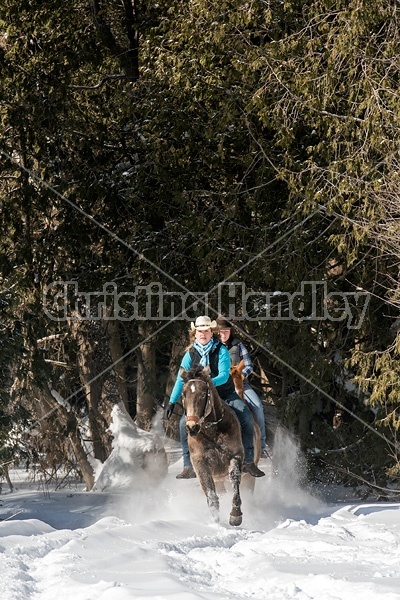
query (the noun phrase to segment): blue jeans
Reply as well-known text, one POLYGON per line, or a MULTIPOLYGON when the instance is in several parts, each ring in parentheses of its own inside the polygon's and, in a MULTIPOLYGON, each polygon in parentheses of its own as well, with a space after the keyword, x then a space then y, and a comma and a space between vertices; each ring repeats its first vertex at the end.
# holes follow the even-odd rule
POLYGON ((244 383, 244 392, 245 398, 248 403, 250 409, 254 414, 256 418, 260 428, 261 436, 261 450, 263 451, 266 446, 266 432, 265 423, 264 412, 261 400, 257 394, 246 380, 244 383))
MULTIPOLYGON (((233 409, 237 416, 241 426, 242 439, 245 453, 244 460, 245 463, 249 463, 254 462, 254 448, 253 444, 254 428, 254 420, 249 408, 240 398, 235 391, 224 399, 226 403, 233 409)), ((188 443, 188 435, 185 426, 185 415, 183 414, 180 421, 180 434, 183 456, 183 468, 192 466, 191 464, 188 443)))

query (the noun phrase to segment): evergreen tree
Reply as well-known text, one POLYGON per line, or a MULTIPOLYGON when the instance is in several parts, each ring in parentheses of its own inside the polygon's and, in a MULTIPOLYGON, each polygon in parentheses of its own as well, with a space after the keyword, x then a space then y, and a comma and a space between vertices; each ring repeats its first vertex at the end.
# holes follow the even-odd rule
MULTIPOLYGON (((371 234, 387 211, 380 198, 398 185, 393 163, 398 144, 398 16, 395 2, 257 1, 250 2, 202 0, 150 3, 72 0, 67 13, 54 2, 5 0, 0 10, 1 130, 2 172, 0 194, 3 235, 0 256, 3 284, 21 299, 6 319, 7 332, 19 330, 24 349, 11 337, 4 353, 9 374, 17 368, 21 389, 36 389, 43 407, 56 408, 47 391, 53 387, 76 406, 78 417, 102 405, 98 421, 102 443, 96 454, 104 461, 111 446, 106 431, 110 403, 122 399, 143 426, 147 427, 167 384, 170 388, 172 368, 165 355, 174 363, 189 323, 154 320, 145 324, 133 319, 129 293, 158 282, 170 293, 210 292, 211 308, 216 306, 218 286, 228 278, 254 294, 236 307, 256 360, 269 376, 269 384, 281 420, 299 435, 303 448, 340 449, 369 432, 367 445, 382 441, 368 427, 373 414, 367 406, 365 352, 386 350, 390 344, 391 310, 382 296, 398 273, 380 243, 371 245, 371 234), (321 290, 331 294, 330 319, 314 319, 311 295, 300 298, 305 282, 321 282, 316 299, 321 306, 321 290), (353 295, 351 309, 359 328, 350 327, 339 299, 358 290, 373 293, 366 315, 353 295), (66 309, 73 322, 48 318, 57 291, 68 290, 66 309), (115 308, 110 283, 126 294, 117 323, 106 320, 115 308), (331 425, 337 402, 348 410, 346 427, 334 430, 331 425), (298 293, 292 306, 285 294, 270 296, 272 318, 265 318, 265 292, 298 293), (350 392, 348 381, 358 373, 357 388, 350 392), (84 293, 96 292, 91 309, 84 293), (52 286, 56 282, 71 282, 68 288, 52 286)), ((383 395, 391 365, 380 363, 379 382, 381 417, 386 417, 383 395)), ((362 468, 361 456, 342 455, 341 467, 362 468)), ((66 440, 72 431, 60 410, 60 427, 66 440)), ((205 312, 200 303, 188 317, 205 312)), ((229 310, 229 298, 223 297, 222 310, 229 310)), ((171 310, 166 296, 164 310, 171 310)))

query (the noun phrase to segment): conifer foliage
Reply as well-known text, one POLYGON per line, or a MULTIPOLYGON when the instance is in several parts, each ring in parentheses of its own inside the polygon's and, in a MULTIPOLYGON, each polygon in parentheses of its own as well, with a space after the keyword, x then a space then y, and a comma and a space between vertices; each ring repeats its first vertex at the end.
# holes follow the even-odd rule
MULTIPOLYGON (((123 402, 140 427, 150 428, 154 413, 171 388, 191 318, 207 310, 192 293, 208 292, 209 310, 229 311, 229 295, 217 295, 227 280, 252 293, 234 302, 242 334, 257 367, 253 382, 263 392, 265 402, 273 405, 282 424, 297 436, 316 477, 329 466, 334 474, 380 486, 398 480, 398 327, 398 282, 399 8, 394 0, 298 1, 132 0, 70 0, 67 10, 56 1, 4 0, 0 7, 0 173, 1 363, 0 408, 2 449, 46 462, 73 464, 91 488, 94 478, 90 456, 104 462, 112 448, 108 426, 113 403, 123 402), (179 319, 178 301, 172 314, 170 296, 162 296, 163 310, 139 321, 130 300, 133 293, 147 288, 186 296, 186 319, 179 319), (39 448, 32 441, 37 430, 42 434, 39 448), (341 427, 332 427, 338 413, 341 427)), ((145 311, 147 299, 137 299, 136 311, 145 311)))

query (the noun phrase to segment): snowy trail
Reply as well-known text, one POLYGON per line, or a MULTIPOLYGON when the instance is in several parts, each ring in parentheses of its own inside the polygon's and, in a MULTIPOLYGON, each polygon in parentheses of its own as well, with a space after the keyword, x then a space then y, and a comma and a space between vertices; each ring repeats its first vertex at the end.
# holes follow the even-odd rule
POLYGON ((86 529, 53 531, 41 522, 23 521, 24 536, 12 532, 12 528, 0 529, 6 544, 1 565, 2 579, 2 600, 14 600, 24 598, 58 599, 61 591, 64 600, 168 598, 240 599, 244 598, 282 600, 294 598, 343 599, 385 598, 389 600, 399 599, 400 595, 390 590, 400 589, 399 510, 396 505, 396 528, 390 521, 390 506, 380 512, 357 516, 353 509, 343 508, 321 519, 317 525, 288 520, 268 532, 229 529, 211 524, 190 526, 187 522, 154 521, 144 526, 134 526, 114 517, 106 517, 86 529))
POLYGON ((266 477, 258 482, 254 497, 244 496, 244 520, 242 528, 233 528, 228 526, 229 498, 222 500, 221 524, 211 523, 205 500, 196 480, 182 481, 174 479, 179 465, 173 465, 165 481, 158 488, 122 494, 52 492, 48 498, 37 492, 19 492, 1 497, 0 515, 3 519, 19 510, 23 511, 14 518, 0 523, 0 564, 1 600, 200 600, 400 600, 400 504, 382 504, 326 505, 299 489, 284 489, 266 477))

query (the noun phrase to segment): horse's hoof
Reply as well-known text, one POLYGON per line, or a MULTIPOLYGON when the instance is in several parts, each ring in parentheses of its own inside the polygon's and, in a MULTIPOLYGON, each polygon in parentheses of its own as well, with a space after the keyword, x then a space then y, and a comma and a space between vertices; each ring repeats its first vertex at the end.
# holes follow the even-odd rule
POLYGON ((237 526, 241 525, 242 521, 242 515, 236 516, 230 515, 229 524, 232 526, 237 526))

